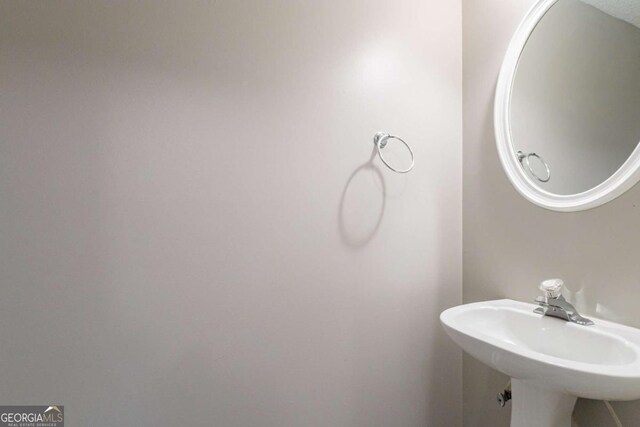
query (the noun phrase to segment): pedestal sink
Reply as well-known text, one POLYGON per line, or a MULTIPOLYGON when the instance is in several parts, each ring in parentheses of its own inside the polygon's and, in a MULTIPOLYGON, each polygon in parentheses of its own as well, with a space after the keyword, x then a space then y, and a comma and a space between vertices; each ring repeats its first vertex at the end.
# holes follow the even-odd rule
POLYGON ((534 313, 535 305, 506 299, 461 305, 447 310, 440 315, 441 321, 450 337, 465 351, 477 359, 512 378, 512 404, 511 427, 570 427, 572 413, 577 397, 605 400, 631 400, 640 399, 640 330, 611 322, 595 319, 593 326, 584 326, 534 313))

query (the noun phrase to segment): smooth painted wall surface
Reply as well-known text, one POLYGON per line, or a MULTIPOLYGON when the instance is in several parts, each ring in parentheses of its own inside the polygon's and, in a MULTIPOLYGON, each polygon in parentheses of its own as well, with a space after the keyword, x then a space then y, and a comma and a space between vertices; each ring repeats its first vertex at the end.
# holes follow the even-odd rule
MULTIPOLYGON (((461 303, 461 100, 461 5, 459 1, 170 1, 0 1, 0 310, 0 404, 64 404, 68 426, 452 426, 461 425, 461 351, 445 336, 437 317, 443 309, 461 303), (415 150, 416 168, 408 175, 393 174, 372 157, 372 135, 380 129, 404 137, 415 150)), ((406 161, 396 143, 391 160, 406 161)))
MULTIPOLYGON (((500 164, 495 146, 493 123, 494 90, 499 70, 510 39, 521 19, 532 4, 532 0, 490 0, 482 2, 467 0, 463 2, 463 41, 464 205, 464 244, 463 293, 465 302, 506 298, 529 302, 537 296, 539 281, 557 276, 564 279, 568 289, 565 295, 584 314, 597 316, 640 328, 640 264, 638 260, 640 253, 640 187, 636 186, 624 195, 608 204, 590 211, 575 213, 558 213, 539 208, 523 199, 510 184, 500 164)), ((464 423, 466 427, 509 426, 509 408, 501 409, 495 402, 496 393, 504 388, 508 378, 465 355, 464 362, 464 423)), ((602 402, 579 400, 574 415, 580 427, 602 427, 615 426, 602 402)), ((640 414, 640 401, 614 404, 624 426, 637 425, 640 414)))

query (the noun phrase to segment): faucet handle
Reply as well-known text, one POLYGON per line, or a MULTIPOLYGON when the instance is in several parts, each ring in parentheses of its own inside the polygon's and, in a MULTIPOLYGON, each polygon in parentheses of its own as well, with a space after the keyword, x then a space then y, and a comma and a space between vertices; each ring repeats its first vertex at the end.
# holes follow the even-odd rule
POLYGON ((557 279, 549 279, 544 281, 540 284, 539 288, 543 293, 545 298, 557 298, 561 296, 562 290, 564 284, 563 280, 555 278, 557 279))

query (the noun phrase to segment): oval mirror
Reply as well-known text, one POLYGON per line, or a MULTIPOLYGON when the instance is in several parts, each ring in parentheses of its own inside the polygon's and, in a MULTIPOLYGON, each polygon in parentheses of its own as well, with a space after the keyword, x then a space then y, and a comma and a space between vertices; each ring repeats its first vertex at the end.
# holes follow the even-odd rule
POLYGON ((560 211, 573 211, 593 208, 615 198, 634 185, 640 178, 640 153, 637 147, 640 140, 640 0, 539 0, 528 13, 512 39, 503 63, 496 92, 494 120, 498 150, 503 167, 515 188, 530 201, 545 208, 560 211))

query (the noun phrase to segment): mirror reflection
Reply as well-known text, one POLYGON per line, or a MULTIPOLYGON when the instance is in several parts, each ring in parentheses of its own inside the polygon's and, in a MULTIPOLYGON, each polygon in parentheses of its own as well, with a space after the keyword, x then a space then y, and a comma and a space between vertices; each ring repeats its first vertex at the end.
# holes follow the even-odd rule
POLYGON ((623 165, 640 142, 640 2, 636 0, 559 0, 542 19, 528 40, 519 60, 511 98, 511 130, 514 154, 531 180, 544 190, 559 195, 569 195, 584 192, 601 184, 623 165))

